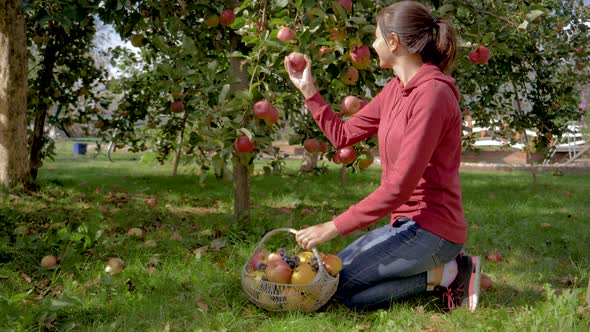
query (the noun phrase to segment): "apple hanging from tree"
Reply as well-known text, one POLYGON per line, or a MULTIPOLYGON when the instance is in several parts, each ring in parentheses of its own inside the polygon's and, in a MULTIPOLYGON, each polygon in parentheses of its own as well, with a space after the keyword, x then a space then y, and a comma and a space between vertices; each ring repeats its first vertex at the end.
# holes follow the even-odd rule
POLYGON ((205 19, 205 22, 208 27, 213 28, 218 26, 220 22, 220 19, 218 15, 217 14, 213 14, 205 19))
POLYGON ((361 44, 363 45, 355 45, 351 48, 350 53, 352 63, 355 68, 360 69, 365 69, 369 66, 370 60, 370 51, 367 45, 361 44))
POLYGON ((278 112, 276 108, 266 100, 261 100, 254 104, 253 108, 253 112, 255 117, 264 121, 267 125, 271 125, 275 124, 278 120, 278 112))
POLYGON ((346 97, 345 97, 343 101, 342 102, 342 110, 345 115, 352 115, 356 113, 360 110, 361 106, 361 100, 354 96, 350 96, 350 95, 346 97))
POLYGON ((353 4, 352 5, 352 0, 338 0, 337 2, 344 8, 346 12, 350 14, 352 12, 352 8, 353 4))
POLYGON ((346 85, 353 85, 357 82, 359 77, 359 73, 357 69, 353 66, 349 66, 341 75, 341 81, 346 85))
POLYGON ((135 34, 131 36, 131 44, 135 47, 139 47, 143 46, 143 36, 139 34, 135 34))
POLYGON ((348 147, 341 148, 337 150, 336 155, 340 161, 342 163, 346 165, 351 163, 355 161, 356 157, 356 153, 355 149, 351 146, 346 146, 348 147))
POLYGON ((280 40, 284 42, 288 42, 295 39, 296 37, 296 33, 291 29, 287 27, 282 27, 277 34, 277 38, 280 40))
POLYGON ((329 39, 334 42, 342 42, 346 40, 347 36, 346 30, 338 29, 339 28, 334 28, 329 32, 330 36, 329 39))
POLYGON ((234 147, 237 152, 242 153, 249 153, 253 151, 255 146, 248 136, 242 135, 243 136, 238 136, 234 142, 234 147))
POLYGON ((288 60, 291 68, 296 72, 300 72, 304 71, 305 67, 306 67, 307 63, 303 54, 295 52, 293 52, 288 56, 288 60))
POLYGON ((490 53, 489 49, 482 45, 481 45, 475 50, 470 51, 468 57, 471 63, 476 64, 487 64, 491 56, 490 53))
POLYGON ((170 110, 173 113, 180 113, 184 112, 185 108, 183 102, 179 101, 176 101, 171 103, 170 110))
POLYGON ((226 27, 229 27, 235 21, 236 17, 235 12, 231 9, 224 9, 220 15, 219 20, 222 25, 226 27))
POLYGON ((373 155, 369 152, 363 152, 359 157, 359 162, 358 164, 360 169, 365 169, 372 165, 374 161, 374 159, 373 155))
POLYGON ((331 48, 327 46, 323 46, 319 49, 318 53, 318 57, 320 58, 322 57, 326 54, 332 51, 332 48, 331 48))
POLYGON ((305 150, 310 153, 320 152, 321 146, 321 142, 314 138, 309 138, 305 140, 303 145, 305 150))

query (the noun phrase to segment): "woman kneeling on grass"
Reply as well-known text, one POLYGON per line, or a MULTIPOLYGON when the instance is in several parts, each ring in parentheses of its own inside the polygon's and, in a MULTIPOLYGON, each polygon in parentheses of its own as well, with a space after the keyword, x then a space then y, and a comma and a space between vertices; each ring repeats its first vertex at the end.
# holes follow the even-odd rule
POLYGON ((391 224, 366 233, 338 254, 344 263, 335 297, 351 308, 368 310, 387 307, 391 302, 426 291, 435 290, 440 292, 448 309, 461 305, 474 312, 478 303, 481 259, 460 254, 467 235, 462 204, 459 171, 462 146, 461 142, 462 120, 459 104, 459 93, 450 74, 456 53, 456 39, 450 21, 433 17, 427 7, 415 1, 402 1, 385 8, 377 17, 376 39, 373 44, 382 68, 394 70, 395 76, 371 102, 344 122, 321 97, 312 77, 310 57, 306 56, 306 68, 300 73, 292 69, 287 58, 285 64, 290 78, 306 99, 305 103, 316 122, 336 148, 349 146, 377 134, 382 169, 381 184, 374 192, 330 221, 297 231, 296 239, 300 246, 306 249, 370 225, 387 215, 391 216, 391 224))

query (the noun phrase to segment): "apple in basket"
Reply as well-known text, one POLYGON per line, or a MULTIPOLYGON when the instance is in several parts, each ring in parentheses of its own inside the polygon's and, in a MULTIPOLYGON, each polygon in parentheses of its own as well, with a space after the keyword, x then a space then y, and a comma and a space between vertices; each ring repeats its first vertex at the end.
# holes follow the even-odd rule
POLYGON ((287 288, 282 292, 282 296, 286 299, 283 305, 283 308, 287 310, 296 310, 300 309, 305 300, 304 293, 296 289, 292 288, 287 288))
POLYGON ((264 251, 257 251, 251 258, 249 262, 248 268, 252 271, 258 270, 262 270, 265 268, 267 259, 267 253, 264 251))
POLYGON ((340 258, 336 255, 332 254, 327 254, 322 257, 322 260, 328 273, 329 273, 333 276, 339 275, 338 274, 342 267, 342 262, 340 258))
POLYGON ((277 283, 288 284, 291 280, 292 270, 288 263, 287 263, 281 259, 270 259, 270 256, 267 262, 266 274, 268 281, 277 283))

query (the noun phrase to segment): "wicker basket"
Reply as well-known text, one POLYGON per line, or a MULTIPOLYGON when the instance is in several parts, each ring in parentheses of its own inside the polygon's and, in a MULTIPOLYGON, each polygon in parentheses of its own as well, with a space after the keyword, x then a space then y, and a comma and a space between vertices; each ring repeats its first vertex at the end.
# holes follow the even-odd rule
MULTIPOLYGON (((248 270, 249 261, 244 265, 241 276, 242 287, 249 300, 259 307, 271 311, 293 311, 298 310, 307 312, 311 312, 317 310, 327 302, 335 292, 338 284, 338 276, 332 276, 327 272, 317 249, 313 248, 312 251, 318 262, 318 271, 314 279, 309 284, 284 284, 261 280, 256 279, 248 270)), ((253 255, 263 250, 265 241, 275 234, 282 232, 289 232, 295 234, 296 230, 289 228, 280 228, 268 232, 260 241, 254 250, 253 255)))

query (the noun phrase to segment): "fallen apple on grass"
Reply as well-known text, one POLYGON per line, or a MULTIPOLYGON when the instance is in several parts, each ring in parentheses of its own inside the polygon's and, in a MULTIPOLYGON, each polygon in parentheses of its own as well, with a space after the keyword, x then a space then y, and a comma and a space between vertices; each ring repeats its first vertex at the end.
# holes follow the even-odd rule
POLYGON ((482 273, 480 278, 480 285, 481 289, 488 289, 493 287, 493 282, 489 276, 485 274, 482 273))
POLYGON ((501 253, 499 252, 494 252, 485 256, 486 260, 496 263, 502 261, 503 261, 503 257, 501 253))
POLYGON ((48 255, 43 257, 40 263, 41 267, 45 269, 50 269, 54 267, 58 264, 58 260, 55 256, 51 255, 48 255))
POLYGON ((124 262, 121 258, 115 257, 108 259, 105 269, 105 273, 106 272, 110 274, 116 274, 120 273, 124 268, 125 270, 125 264, 124 262))
POLYGON ((143 230, 139 228, 130 228, 127 233, 130 237, 133 237, 142 238, 144 234, 143 230))

